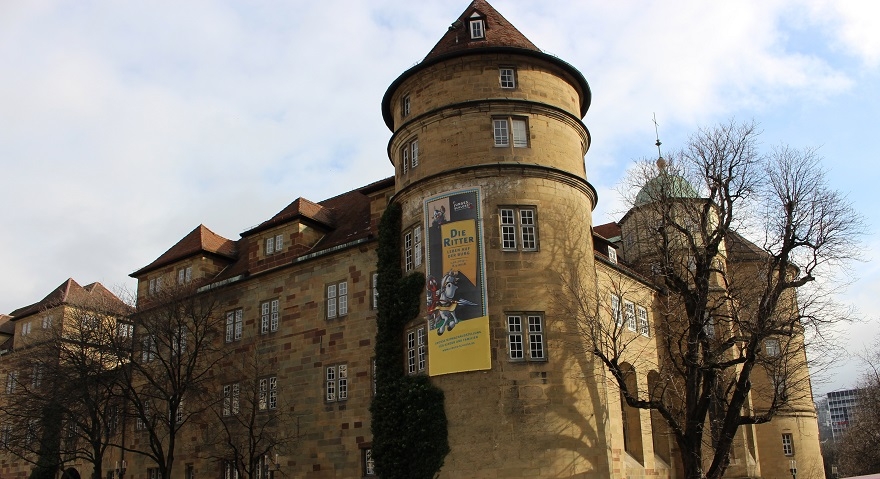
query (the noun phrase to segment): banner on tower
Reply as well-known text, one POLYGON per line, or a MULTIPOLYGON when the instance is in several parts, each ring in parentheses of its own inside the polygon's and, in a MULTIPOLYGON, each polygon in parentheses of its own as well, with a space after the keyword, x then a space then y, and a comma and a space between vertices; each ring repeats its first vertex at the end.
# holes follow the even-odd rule
POLYGON ((486 298, 485 271, 480 189, 467 189, 448 193, 425 200, 425 216, 427 220, 426 257, 428 344, 428 368, 431 376, 468 371, 491 369, 491 356, 489 336, 489 322, 486 298))

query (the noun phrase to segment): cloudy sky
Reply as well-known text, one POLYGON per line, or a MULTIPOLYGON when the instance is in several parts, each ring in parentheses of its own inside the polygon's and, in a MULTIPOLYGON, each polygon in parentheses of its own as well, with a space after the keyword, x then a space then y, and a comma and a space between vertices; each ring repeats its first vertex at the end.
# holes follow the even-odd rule
MULTIPOLYGON (((266 219, 300 196, 318 201, 393 174, 385 149, 390 135, 381 118, 380 102, 385 89, 400 73, 422 59, 467 5, 467 0, 185 1, 126 2, 33 0, 0 3, 0 263, 0 313, 37 301, 67 278, 133 289, 128 274, 152 261, 200 222, 229 239, 266 219)), ((880 170, 877 122, 880 117, 880 3, 801 0, 639 2, 495 0, 491 3, 539 47, 575 65, 590 82, 594 100, 585 120, 594 140, 586 159, 588 175, 600 194, 595 224, 614 220, 622 205, 614 189, 634 159, 655 155, 653 116, 656 112, 664 147, 676 148, 698 127, 731 119, 759 121, 766 147, 783 142, 796 146, 820 147, 832 186, 847 193, 869 224, 863 247, 853 251, 852 284, 840 299, 857 307, 865 321, 841 332, 846 347, 855 353, 880 331, 880 170)), ((816 393, 853 384, 858 366, 844 364, 828 382, 816 385, 816 393)))

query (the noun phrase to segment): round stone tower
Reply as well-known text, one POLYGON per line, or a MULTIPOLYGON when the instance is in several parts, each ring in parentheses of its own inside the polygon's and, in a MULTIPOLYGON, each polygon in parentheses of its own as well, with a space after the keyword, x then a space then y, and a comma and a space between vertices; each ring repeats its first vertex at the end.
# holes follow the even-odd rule
POLYGON ((444 391, 451 449, 440 477, 608 477, 609 460, 605 428, 605 388, 590 355, 584 353, 574 322, 561 312, 574 282, 587 294, 596 291, 591 214, 598 197, 586 178, 584 158, 590 144, 590 133, 582 122, 592 96, 582 73, 560 59, 542 52, 484 0, 474 0, 421 62, 403 73, 389 87, 382 101, 383 118, 393 133, 387 151, 395 169, 396 189, 392 200, 403 208, 404 269, 424 272, 427 279, 426 301, 420 318, 413 321, 405 339, 409 373, 426 374, 444 391))

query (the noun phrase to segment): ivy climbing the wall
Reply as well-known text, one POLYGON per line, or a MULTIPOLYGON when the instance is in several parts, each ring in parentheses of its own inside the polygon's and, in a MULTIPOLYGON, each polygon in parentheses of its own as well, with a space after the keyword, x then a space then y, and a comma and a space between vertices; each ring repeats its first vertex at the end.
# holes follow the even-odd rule
POLYGON ((384 479, 433 479, 439 471, 449 450, 443 392, 431 383, 426 375, 409 376, 404 373, 404 355, 403 338, 406 325, 419 314, 420 301, 424 296, 425 279, 423 274, 416 272, 403 277, 400 258, 401 206, 391 203, 384 213, 379 227, 378 262, 378 328, 375 346, 376 366, 376 392, 371 406, 373 442, 372 448, 377 474, 384 479))

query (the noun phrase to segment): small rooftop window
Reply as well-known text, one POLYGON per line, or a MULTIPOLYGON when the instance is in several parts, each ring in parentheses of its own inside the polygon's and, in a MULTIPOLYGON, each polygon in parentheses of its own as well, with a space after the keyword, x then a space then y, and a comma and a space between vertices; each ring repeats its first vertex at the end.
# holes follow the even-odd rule
POLYGON ((475 11, 471 16, 469 21, 470 39, 481 39, 485 38, 485 23, 483 18, 475 11))

